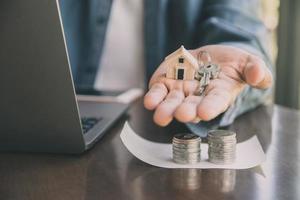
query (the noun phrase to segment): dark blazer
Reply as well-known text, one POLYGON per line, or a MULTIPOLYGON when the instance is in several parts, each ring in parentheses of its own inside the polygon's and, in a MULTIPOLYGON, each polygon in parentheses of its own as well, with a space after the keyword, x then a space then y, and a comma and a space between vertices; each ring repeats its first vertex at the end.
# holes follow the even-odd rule
MULTIPOLYGON (((212 44, 224 44, 236 46, 245 49, 261 56, 271 68, 269 59, 266 50, 265 40, 268 36, 265 28, 262 23, 258 20, 259 6, 260 0, 144 0, 144 34, 145 57, 147 77, 149 79, 157 67, 162 61, 164 57, 176 49, 182 44, 188 49, 195 48, 205 45, 212 44)), ((61 11, 73 75, 76 87, 93 87, 102 51, 105 38, 106 28, 108 23, 112 0, 60 0, 61 11)), ((230 123, 236 115, 256 106, 263 101, 266 91, 258 91, 248 87, 244 92, 243 102, 248 106, 241 107, 234 105, 239 112, 235 111, 233 115, 227 116, 225 121, 223 124, 230 123)))

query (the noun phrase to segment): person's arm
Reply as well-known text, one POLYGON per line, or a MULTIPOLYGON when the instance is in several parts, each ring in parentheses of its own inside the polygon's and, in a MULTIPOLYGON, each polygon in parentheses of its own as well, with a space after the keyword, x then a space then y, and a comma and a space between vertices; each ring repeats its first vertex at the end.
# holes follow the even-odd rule
POLYGON ((262 23, 257 20, 259 6, 257 5, 257 1, 249 0, 245 1, 235 0, 211 0, 204 2, 202 15, 199 21, 199 39, 198 43, 201 48, 191 51, 196 58, 199 51, 205 50, 211 54, 212 60, 220 65, 222 70, 219 78, 212 81, 206 91, 206 95, 203 97, 193 95, 197 82, 192 81, 188 83, 184 81, 168 80, 164 77, 166 68, 163 62, 154 74, 150 82, 150 89, 145 98, 145 107, 149 109, 155 109, 154 120, 156 123, 163 126, 168 124, 174 117, 178 120, 185 123, 194 122, 196 118, 206 122, 215 119, 215 125, 227 125, 232 122, 235 117, 263 102, 268 90, 272 83, 271 65, 263 43, 266 39, 267 35, 265 28, 262 23))
MULTIPOLYGON (((258 56, 265 62, 267 67, 271 70, 273 76, 275 76, 273 67, 268 50, 269 35, 267 30, 259 19, 260 5, 260 0, 248 0, 244 1, 236 0, 211 0, 209 1, 205 1, 199 25, 199 33, 201 33, 201 37, 199 37, 199 45, 201 46, 211 44, 221 44, 236 47, 258 56)), ((232 123, 236 117, 256 107, 264 102, 266 98, 270 96, 271 92, 271 88, 263 90, 252 87, 247 85, 243 91, 239 94, 234 103, 227 110, 227 111, 214 120, 207 123, 203 121, 201 124, 204 128, 214 126, 226 126, 232 123)), ((199 125, 189 122, 188 127, 197 132, 201 132, 199 125)))
POLYGON ((270 62, 267 51, 268 32, 265 27, 259 19, 260 7, 260 0, 207 0, 203 2, 201 14, 199 18, 198 29, 198 45, 202 46, 214 44, 226 44, 235 46, 248 51, 251 53, 261 56, 266 62, 270 62))

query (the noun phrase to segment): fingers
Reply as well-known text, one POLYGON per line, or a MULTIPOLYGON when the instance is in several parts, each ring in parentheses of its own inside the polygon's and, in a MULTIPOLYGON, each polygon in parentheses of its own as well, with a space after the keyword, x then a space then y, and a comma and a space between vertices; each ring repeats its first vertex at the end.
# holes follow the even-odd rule
POLYGON ((185 88, 185 85, 174 85, 168 95, 168 85, 161 83, 157 83, 153 84, 150 90, 146 95, 144 101, 145 107, 149 109, 156 109, 154 116, 154 122, 161 126, 166 126, 172 121, 174 117, 179 121, 184 123, 191 122, 196 123, 202 120, 206 121, 210 120, 214 118, 226 110, 235 98, 239 92, 243 89, 244 85, 234 80, 228 80, 224 78, 224 80, 222 79, 213 80, 210 85, 207 89, 208 93, 205 97, 200 96, 196 96, 190 93, 193 90, 188 90, 194 87, 193 83, 188 83, 185 88), (189 95, 186 97, 184 96, 189 95))
POLYGON ((201 101, 202 97, 200 96, 187 96, 182 103, 176 110, 174 115, 178 121, 185 122, 183 123, 192 122, 197 122, 201 120, 196 118, 199 116, 197 114, 197 107, 198 105, 201 101), (195 121, 193 120, 198 119, 195 121))
POLYGON ((195 80, 191 80, 193 81, 184 81, 183 84, 183 89, 186 97, 187 96, 194 94, 197 89, 199 85, 199 82, 195 80))
POLYGON ((179 121, 185 123, 191 122, 196 123, 201 120, 208 121, 216 117, 220 114, 226 111, 233 101, 237 94, 236 92, 232 92, 226 89, 222 88, 213 88, 205 97, 197 96, 190 95, 184 99, 184 95, 182 91, 173 91, 167 96, 166 100, 161 103, 158 107, 154 115, 154 120, 158 125, 165 126, 169 124, 172 120, 173 116, 179 121))
POLYGON ((173 115, 178 106, 181 104, 185 97, 184 94, 185 93, 181 90, 172 90, 167 96, 165 100, 158 106, 154 114, 154 122, 161 126, 165 126, 169 124, 173 119, 173 115))
POLYGON ((243 75, 247 83, 252 86, 261 89, 265 89, 271 87, 273 80, 271 71, 267 68, 263 60, 255 56, 249 55, 247 59, 246 64, 243 70, 243 75))
POLYGON ((196 89, 199 83, 195 80, 189 81, 181 81, 165 78, 164 76, 160 76, 162 77, 157 78, 156 82, 154 82, 149 86, 150 88, 148 92, 146 94, 144 98, 144 105, 147 109, 152 110, 156 108, 163 100, 166 96, 168 92, 168 91, 177 90, 183 90, 183 91, 186 97, 187 96, 193 94, 196 89))
POLYGON ((152 110, 156 108, 163 100, 166 96, 168 92, 168 90, 164 83, 154 83, 151 87, 149 91, 147 93, 144 98, 144 105, 146 109, 152 110))
POLYGON ((230 91, 223 89, 218 88, 214 88, 204 97, 200 103, 197 108, 197 113, 198 117, 206 121, 208 121, 218 116, 219 114, 224 112, 229 107, 232 102, 234 98, 234 96, 230 91))
MULTIPOLYGON (((199 83, 195 80, 187 81, 168 79, 164 76, 168 68, 162 64, 161 64, 152 77, 149 84, 150 88, 144 99, 144 104, 147 109, 151 110, 156 109, 154 115, 154 120, 158 125, 165 126, 169 124, 175 116, 177 120, 185 123, 190 122, 197 122, 201 120, 208 121, 216 117, 227 110, 236 97, 242 90, 245 86, 245 82, 251 86, 261 89, 265 89, 271 86, 273 81, 272 74, 262 59, 254 55, 248 53, 237 48, 216 45, 214 46, 206 47, 212 55, 213 60, 221 66, 222 70, 217 80, 212 80, 206 90, 207 92, 206 96, 202 97, 193 95, 199 83)), ((190 51, 193 55, 198 54, 199 50, 190 51)))

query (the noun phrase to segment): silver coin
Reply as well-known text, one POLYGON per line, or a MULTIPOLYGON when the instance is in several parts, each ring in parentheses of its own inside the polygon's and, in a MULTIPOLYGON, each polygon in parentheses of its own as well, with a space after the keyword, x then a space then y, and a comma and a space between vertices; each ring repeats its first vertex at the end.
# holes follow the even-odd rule
POLYGON ((222 141, 222 142, 210 140, 208 143, 208 145, 213 147, 215 146, 219 147, 217 146, 224 147, 222 146, 226 147, 230 146, 234 146, 238 143, 235 141, 227 141, 229 142, 225 141, 222 141))
POLYGON ((183 155, 173 154, 173 158, 182 159, 186 160, 195 159, 199 157, 200 157, 200 153, 199 155, 192 155, 194 156, 187 155, 183 155))
POLYGON ((183 149, 186 148, 186 149, 193 148, 200 148, 200 144, 199 143, 192 145, 177 144, 172 143, 174 144, 173 145, 174 147, 183 148, 183 149))
POLYGON ((225 141, 228 142, 232 141, 233 142, 234 142, 238 139, 234 138, 218 137, 220 138, 216 137, 208 137, 208 141, 212 141, 221 142, 221 143, 225 141))
POLYGON ((235 147, 236 145, 236 143, 222 143, 224 144, 218 143, 211 143, 210 141, 209 146, 209 147, 214 148, 224 148, 235 147))
POLYGON ((221 160, 219 161, 223 160, 225 161, 228 160, 235 160, 236 157, 235 156, 231 157, 224 157, 210 156, 209 159, 212 160, 221 160))
POLYGON ((199 136, 192 134, 176 134, 173 138, 172 142, 173 158, 174 162, 184 164, 192 163, 196 163, 200 161, 201 155, 201 148, 200 143, 201 145, 201 139, 199 136))
POLYGON ((179 164, 195 164, 201 161, 199 160, 201 159, 193 160, 187 160, 189 161, 185 160, 178 160, 174 159, 174 163, 175 162, 179 164))
POLYGON ((173 153, 173 157, 185 159, 190 159, 197 158, 201 156, 200 153, 188 154, 183 154, 173 153))
POLYGON ((210 158, 211 157, 218 158, 232 158, 236 156, 232 154, 217 154, 209 153, 210 158))
POLYGON ((228 158, 235 158, 236 156, 232 154, 226 154, 228 155, 222 154, 215 154, 209 153, 209 157, 212 158, 222 159, 225 158, 223 159, 228 158))
POLYGON ((221 149, 209 148, 208 152, 209 150, 209 152, 222 153, 231 152, 235 152, 236 150, 236 148, 232 148, 222 149, 224 148, 221 149))
POLYGON ((180 148, 200 148, 200 142, 199 142, 195 144, 190 145, 192 144, 185 145, 187 144, 181 144, 173 143, 173 146, 180 148))
POLYGON ((212 149, 229 149, 236 148, 236 144, 232 144, 220 145, 216 144, 212 144, 207 146, 212 149))
POLYGON ((215 154, 217 153, 208 152, 208 155, 214 157, 234 157, 235 156, 234 153, 227 153, 215 154))
POLYGON ((208 152, 209 155, 215 157, 233 157, 236 155, 233 153, 220 153, 208 152))
POLYGON ((228 154, 228 153, 232 154, 236 152, 236 149, 220 150, 209 149, 208 152, 210 152, 216 154, 228 154))
POLYGON ((215 160, 213 161, 223 162, 221 161, 226 162, 230 162, 235 161, 235 160, 234 156, 233 158, 209 158, 209 160, 215 160))
POLYGON ((173 148, 180 150, 191 149, 201 149, 200 145, 198 146, 183 146, 173 145, 173 148))
POLYGON ((210 141, 209 146, 212 148, 229 148, 237 145, 235 144, 237 143, 228 143, 230 144, 226 143, 221 144, 219 143, 211 143, 210 141))
POLYGON ((215 137, 208 137, 208 141, 225 142, 223 141, 230 142, 230 141, 235 142, 236 140, 236 138, 232 138, 220 137, 219 138, 215 137))
POLYGON ((190 134, 176 134, 173 139, 177 140, 176 139, 181 141, 184 140, 194 140, 196 139, 197 140, 201 138, 197 135, 193 134, 188 133, 190 134))
POLYGON ((171 143, 175 145, 188 146, 196 146, 202 141, 200 140, 196 141, 174 141, 171 143))
POLYGON ((201 142, 201 138, 199 136, 192 134, 176 134, 173 138, 173 143, 184 144, 196 144, 200 142, 201 142))
POLYGON ((199 157, 200 157, 200 153, 199 155, 183 155, 173 154, 173 158, 183 159, 187 160, 185 159, 189 160, 191 159, 195 159, 199 157))
POLYGON ((221 130, 213 130, 208 132, 208 144, 209 148, 208 151, 209 161, 216 164, 229 164, 234 162, 236 157, 236 145, 237 141, 236 137, 236 133, 232 132, 233 131, 221 130))
POLYGON ((184 161, 185 160, 190 161, 191 159, 191 161, 195 160, 199 160, 201 157, 202 156, 188 157, 174 156, 173 159, 179 160, 183 160, 184 161))
POLYGON ((173 160, 186 162, 193 161, 198 161, 199 160, 200 162, 201 157, 189 158, 175 157, 173 157, 173 160))
POLYGON ((187 162, 192 161, 196 161, 200 160, 201 157, 197 157, 188 159, 184 159, 180 157, 173 157, 173 160, 187 162))
POLYGON ((224 138, 234 138, 236 137, 236 133, 228 130, 212 130, 208 132, 208 137, 224 138))
POLYGON ((210 155, 209 158, 209 159, 220 160, 225 160, 223 161, 228 160, 235 160, 236 157, 234 156, 228 156, 226 157, 222 156, 224 157, 214 156, 210 155))
POLYGON ((188 153, 177 152, 173 152, 173 157, 176 156, 177 157, 188 158, 199 157, 200 156, 200 152, 192 153, 186 152, 188 153))
POLYGON ((209 148, 209 152, 222 153, 231 152, 229 153, 234 152, 236 151, 236 148, 221 149, 209 148))
POLYGON ((208 144, 213 145, 234 145, 238 142, 237 141, 227 140, 214 140, 208 139, 208 144))
POLYGON ((182 156, 194 156, 202 154, 201 153, 201 151, 195 152, 183 152, 173 151, 173 155, 182 156))
POLYGON ((179 152, 186 153, 198 153, 202 151, 199 149, 189 149, 179 150, 173 147, 173 152, 176 152, 181 153, 179 152))

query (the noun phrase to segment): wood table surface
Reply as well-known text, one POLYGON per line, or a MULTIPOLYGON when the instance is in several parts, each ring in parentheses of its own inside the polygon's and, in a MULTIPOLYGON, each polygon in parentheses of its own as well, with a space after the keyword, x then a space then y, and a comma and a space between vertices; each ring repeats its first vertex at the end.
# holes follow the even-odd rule
POLYGON ((112 200, 125 200, 129 199, 138 200, 180 200, 199 199, 204 200, 209 199, 216 200, 220 199, 263 200, 275 200, 280 199, 289 200, 300 199, 300 115, 298 111, 278 106, 262 106, 241 116, 228 128, 237 132, 239 141, 245 140, 256 134, 260 141, 267 156, 267 161, 262 165, 254 168, 242 170, 200 169, 165 169, 152 166, 142 162, 129 153, 120 140, 119 134, 125 121, 129 121, 134 130, 147 139, 162 142, 170 142, 173 134, 187 130, 184 125, 176 122, 165 128, 157 127, 152 120, 152 112, 147 111, 143 108, 141 99, 131 107, 126 116, 122 117, 92 149, 81 155, 66 155, 23 153, 0 153, 0 200, 28 200, 112 200))

